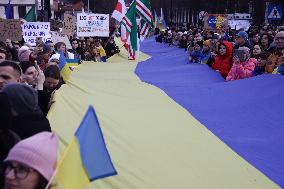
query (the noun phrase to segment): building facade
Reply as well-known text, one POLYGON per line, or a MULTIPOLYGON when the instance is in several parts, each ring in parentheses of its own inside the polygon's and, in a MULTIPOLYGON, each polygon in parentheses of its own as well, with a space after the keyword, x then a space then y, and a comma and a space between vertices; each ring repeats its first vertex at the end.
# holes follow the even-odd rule
MULTIPOLYGON (((35 0, 11 0, 11 2, 13 18, 16 19, 24 17, 28 11, 33 7, 31 6, 35 6, 35 0)), ((0 18, 6 18, 5 13, 6 7, 9 1, 10 0, 0 0, 0 18)))

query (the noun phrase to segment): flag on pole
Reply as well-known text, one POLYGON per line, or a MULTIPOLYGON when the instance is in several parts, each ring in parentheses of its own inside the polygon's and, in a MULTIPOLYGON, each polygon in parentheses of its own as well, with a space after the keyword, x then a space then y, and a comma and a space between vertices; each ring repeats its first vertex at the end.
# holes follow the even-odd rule
POLYGON ((146 24, 148 23, 144 20, 141 20, 140 29, 140 41, 144 41, 145 38, 147 38, 151 30, 151 28, 149 24, 146 24))
POLYGON ((136 16, 136 0, 134 0, 130 6, 130 7, 126 14, 122 20, 121 25, 121 39, 124 43, 124 47, 128 50, 129 54, 129 59, 136 59, 138 47, 137 42, 138 44, 138 30, 136 16))
POLYGON ((114 18, 119 22, 121 22, 123 17, 125 16, 126 12, 126 6, 124 0, 118 0, 117 4, 116 5, 115 9, 112 15, 112 18, 114 18))
POLYGON ((154 27, 157 28, 158 28, 158 23, 159 23, 157 14, 155 10, 154 11, 154 27))
POLYGON ((104 140, 103 136, 94 108, 90 106, 78 129, 75 134, 74 138, 68 146, 65 152, 62 157, 59 161, 54 177, 54 182, 55 188, 62 188, 66 189, 75 188, 85 188, 87 184, 95 180, 111 176, 117 175, 117 173, 112 162, 104 140))
POLYGON ((153 18, 151 10, 151 5, 149 0, 136 0, 136 4, 137 12, 150 26, 152 28, 154 27, 153 20, 153 18))
MULTIPOLYGON (((141 24, 140 30, 140 35, 141 37, 141 32, 143 32, 143 36, 147 36, 149 32, 154 26, 153 19, 150 2, 149 0, 134 0, 130 6, 130 7, 126 14, 122 20, 121 25, 121 39, 124 44, 124 47, 128 50, 129 54, 129 59, 133 59, 133 60, 137 59, 137 58, 139 54, 139 47, 138 32, 137 19, 136 21, 137 13, 140 17, 141 21, 142 24, 143 19, 143 23, 144 29, 141 24), (146 23, 149 26, 145 26, 146 23)), ((140 20, 139 23, 140 25, 140 20)))
POLYGON ((24 17, 24 19, 28 22, 36 22, 36 18, 35 7, 32 7, 24 17))
POLYGON ((163 10, 161 7, 161 11, 160 22, 160 30, 165 30, 167 28, 164 16, 163 10))
POLYGON ((58 64, 60 71, 60 73, 64 81, 67 82, 70 78, 70 76, 72 72, 78 65, 79 61, 78 59, 66 59, 63 52, 60 52, 59 55, 60 55, 59 58, 59 66, 58 64))
POLYGON ((13 19, 13 15, 12 11, 11 0, 9 0, 8 4, 7 5, 5 15, 6 15, 6 19, 13 19))

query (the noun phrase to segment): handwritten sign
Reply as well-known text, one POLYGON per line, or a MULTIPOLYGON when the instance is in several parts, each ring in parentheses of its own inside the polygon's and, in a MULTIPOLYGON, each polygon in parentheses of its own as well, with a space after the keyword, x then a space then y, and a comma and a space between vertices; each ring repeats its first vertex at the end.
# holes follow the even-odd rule
POLYGON ((73 16, 68 14, 64 14, 63 31, 62 29, 63 34, 65 34, 71 36, 74 34, 75 30, 75 26, 76 18, 73 16))
POLYGON ((50 23, 48 22, 27 22, 22 25, 23 36, 25 41, 31 45, 34 46, 36 45, 36 39, 37 37, 41 37, 43 42, 45 42, 49 40, 53 41, 52 40, 50 33, 50 23))
POLYGON ((104 37, 108 37, 109 35, 109 15, 107 14, 94 14, 78 13, 77 16, 77 36, 82 37, 91 37, 95 36, 104 37))
POLYGON ((62 29, 63 27, 63 25, 61 21, 59 20, 50 19, 50 30, 53 31, 59 31, 61 27, 62 29))
POLYGON ((72 47, 67 35, 63 34, 59 32, 51 31, 51 35, 53 43, 55 44, 59 42, 64 42, 66 45, 67 49, 72 49, 72 47))
POLYGON ((20 41, 22 40, 22 36, 21 21, 16 19, 11 19, 7 20, 3 19, 0 19, 0 40, 2 41, 6 41, 4 40, 9 39, 13 41, 20 41))
POLYGON ((228 30, 228 19, 227 15, 221 14, 208 14, 204 19, 204 30, 221 31, 219 30, 223 31, 228 30))

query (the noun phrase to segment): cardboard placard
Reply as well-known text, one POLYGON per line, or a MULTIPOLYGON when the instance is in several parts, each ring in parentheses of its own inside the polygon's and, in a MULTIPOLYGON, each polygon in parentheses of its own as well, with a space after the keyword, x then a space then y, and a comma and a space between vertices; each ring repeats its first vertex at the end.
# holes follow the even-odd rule
POLYGON ((41 37, 43 42, 45 42, 49 40, 51 41, 50 28, 50 23, 48 22, 24 22, 22 26, 23 35, 25 42, 29 43, 30 45, 35 46, 36 44, 36 39, 37 37, 41 37))
POLYGON ((96 36, 101 37, 108 37, 109 35, 109 15, 107 14, 92 14, 82 13, 78 13, 77 16, 77 36, 82 37, 92 37, 96 36))
POLYGON ((6 41, 4 40, 9 39, 13 41, 21 41, 22 39, 22 34, 21 21, 17 19, 10 19, 4 20, 6 19, 0 19, 0 40, 2 41, 6 41))
POLYGON ((62 30, 63 34, 65 34, 69 36, 73 36, 73 35, 75 31, 75 27, 76 17, 68 14, 64 14, 63 28, 62 30))
POLYGON ((59 32, 51 31, 51 35, 53 43, 55 44, 59 42, 64 42, 66 44, 66 48, 68 49, 72 49, 72 48, 71 44, 67 35, 63 34, 62 34, 59 32))
POLYGON ((223 14, 208 14, 204 19, 204 30, 217 31, 225 31, 229 29, 228 24, 228 19, 227 15, 223 14))

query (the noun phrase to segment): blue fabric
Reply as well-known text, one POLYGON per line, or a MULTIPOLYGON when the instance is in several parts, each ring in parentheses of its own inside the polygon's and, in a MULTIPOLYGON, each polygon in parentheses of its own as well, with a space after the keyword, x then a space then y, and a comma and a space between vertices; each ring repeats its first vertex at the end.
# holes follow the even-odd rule
POLYGON ((8 4, 7 5, 5 15, 6 15, 6 19, 13 19, 12 9, 11 4, 11 0, 9 0, 8 4))
POLYGON ((69 63, 78 63, 79 61, 79 59, 66 59, 66 62, 69 63))
POLYGON ((114 167, 108 152, 106 146, 103 136, 94 108, 90 106, 77 131, 75 135, 78 139, 80 148, 81 156, 82 161, 85 168, 89 177, 90 181, 94 181, 94 180, 114 175, 118 174, 117 173, 114 167))
POLYGON ((60 55, 59 60, 59 66, 60 70, 62 70, 67 62, 67 61, 65 57, 63 52, 59 52, 60 55))
POLYGON ((139 64, 136 70, 136 74, 144 81, 160 88, 166 92, 169 96, 186 109, 205 126, 237 153, 280 186, 284 187, 284 97, 284 77, 280 75, 269 75, 265 74, 247 79, 229 82, 225 82, 221 75, 210 68, 206 65, 196 64, 187 64, 188 60, 188 56, 183 49, 171 48, 165 44, 157 43, 152 38, 143 42, 141 46, 141 50, 146 53, 150 54, 152 58, 139 64))
POLYGON ((284 66, 282 65, 281 64, 278 68, 277 72, 281 74, 282 75, 284 75, 284 66))

